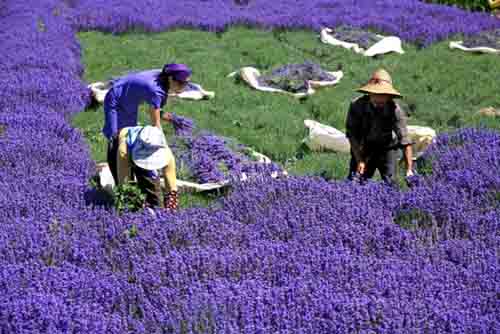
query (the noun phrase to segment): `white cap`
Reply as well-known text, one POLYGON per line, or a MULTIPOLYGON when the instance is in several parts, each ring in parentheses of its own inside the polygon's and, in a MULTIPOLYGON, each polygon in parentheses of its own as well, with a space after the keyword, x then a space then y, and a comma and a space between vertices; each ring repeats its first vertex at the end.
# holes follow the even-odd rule
POLYGON ((148 170, 156 170, 165 167, 168 163, 168 148, 166 140, 162 130, 160 128, 151 126, 145 126, 140 132, 132 147, 131 154, 132 161, 139 167, 148 170))

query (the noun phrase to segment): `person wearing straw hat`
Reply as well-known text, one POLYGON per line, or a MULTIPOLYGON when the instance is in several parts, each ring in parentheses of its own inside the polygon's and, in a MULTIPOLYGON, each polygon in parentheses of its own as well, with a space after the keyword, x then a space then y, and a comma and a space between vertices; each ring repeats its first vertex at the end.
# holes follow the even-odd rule
POLYGON ((103 130, 103 134, 108 140, 107 158, 109 167, 115 181, 117 183, 116 157, 118 146, 118 137, 120 130, 126 127, 132 127, 137 126, 139 106, 143 103, 147 103, 151 107, 150 112, 152 126, 161 127, 160 120, 172 121, 172 114, 166 113, 161 117, 162 109, 166 103, 169 93, 178 93, 182 92, 188 83, 192 73, 191 69, 185 64, 172 63, 164 65, 163 69, 158 69, 132 73, 117 79, 112 82, 112 86, 105 97, 104 104, 104 112, 105 120, 103 130))
POLYGON ((406 164, 406 177, 413 175, 412 162, 412 144, 408 135, 407 118, 405 114, 394 100, 403 96, 393 87, 391 76, 385 69, 377 69, 365 86, 360 87, 357 91, 365 94, 351 102, 346 120, 346 134, 351 146, 351 157, 349 175, 348 179, 352 180, 358 177, 363 181, 372 177, 377 169, 385 183, 394 184, 395 179, 398 149, 402 147, 406 164))
POLYGON ((146 201, 145 205, 148 207, 156 207, 160 206, 161 200, 160 180, 158 171, 162 170, 168 192, 164 195, 164 207, 169 210, 176 210, 178 205, 178 199, 175 158, 167 144, 165 137, 161 129, 151 126, 139 127, 126 127, 121 130, 118 141, 119 143, 117 161, 117 168, 118 184, 127 183, 134 175, 141 190, 146 196, 146 201))

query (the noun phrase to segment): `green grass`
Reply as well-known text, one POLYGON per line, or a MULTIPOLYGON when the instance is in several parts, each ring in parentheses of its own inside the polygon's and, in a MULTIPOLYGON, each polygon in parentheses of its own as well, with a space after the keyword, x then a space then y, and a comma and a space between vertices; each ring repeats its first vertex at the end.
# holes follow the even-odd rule
MULTIPOLYGON (((198 127, 210 130, 217 134, 234 138, 285 165, 291 174, 320 175, 330 178, 343 178, 347 175, 348 156, 344 154, 302 152, 301 141, 306 135, 303 119, 313 119, 344 131, 344 122, 349 102, 358 95, 353 91, 366 81, 375 69, 382 66, 392 74, 395 85, 406 98, 401 102, 416 105, 416 110, 410 117, 409 124, 431 126, 440 132, 463 126, 485 126, 500 130, 500 118, 481 118, 474 114, 482 107, 500 107, 497 84, 500 78, 500 63, 497 55, 478 55, 449 50, 447 41, 419 50, 411 45, 405 44, 406 55, 388 55, 374 59, 362 57, 346 50, 321 44, 315 33, 308 31, 269 31, 235 27, 222 34, 182 29, 156 34, 132 33, 117 36, 98 32, 81 32, 79 36, 83 49, 83 59, 86 69, 84 79, 89 82, 101 81, 128 71, 163 67, 164 62, 184 62, 194 69, 192 80, 203 85, 205 89, 215 91, 216 99, 198 102, 170 99, 164 109, 194 119, 198 127), (248 65, 266 70, 287 63, 302 62, 307 59, 320 63, 325 69, 334 70, 341 66, 345 76, 337 86, 320 90, 310 98, 300 101, 289 96, 258 92, 225 76, 231 72, 248 65)), ((87 137, 94 159, 101 161, 105 160, 105 140, 100 134, 103 120, 103 112, 101 107, 94 112, 82 112, 75 117, 74 125, 82 129, 87 137)), ((143 111, 141 118, 144 123, 148 118, 143 111)), ((165 131, 172 131, 170 125, 165 125, 165 131)))

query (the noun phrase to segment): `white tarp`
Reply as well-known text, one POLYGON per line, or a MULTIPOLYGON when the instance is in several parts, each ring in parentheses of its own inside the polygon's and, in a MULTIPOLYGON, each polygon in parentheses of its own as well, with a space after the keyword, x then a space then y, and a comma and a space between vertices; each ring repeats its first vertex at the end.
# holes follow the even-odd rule
MULTIPOLYGON (((194 83, 189 83, 185 90, 178 94, 169 94, 169 96, 175 96, 184 99, 195 100, 210 99, 216 96, 214 92, 204 90, 202 86, 198 84, 194 83)), ((93 97, 101 104, 104 102, 104 98, 110 87, 110 82, 96 82, 88 85, 88 87, 92 92, 93 97)))
POLYGON ((323 28, 320 33, 320 39, 322 43, 342 47, 346 49, 352 50, 356 53, 369 57, 380 55, 393 52, 401 54, 405 53, 402 47, 402 42, 400 38, 396 36, 387 36, 377 35, 382 39, 378 42, 377 42, 365 50, 356 43, 352 43, 340 40, 335 38, 331 34, 334 30, 327 28, 323 28))
MULTIPOLYGON (((205 183, 201 184, 199 183, 180 180, 177 180, 177 185, 180 192, 200 192, 209 191, 222 188, 230 185, 228 180, 212 183, 205 183)), ((111 192, 115 185, 113 177, 107 163, 103 162, 96 165, 96 168, 99 179, 99 184, 105 191, 111 192)), ((270 158, 260 153, 248 148, 250 155, 259 163, 269 164, 272 162, 270 158)), ((289 175, 286 171, 279 172, 275 171, 270 174, 271 177, 276 178, 289 175)), ((245 181, 252 177, 250 177, 243 172, 239 180, 245 181)), ((160 180, 163 189, 165 186, 165 182, 162 176, 160 180)))
POLYGON ((334 81, 308 81, 309 85, 307 92, 301 93, 294 93, 283 90, 261 85, 258 79, 261 75, 260 71, 258 69, 251 67, 243 67, 238 71, 230 73, 227 77, 233 77, 237 75, 250 86, 255 89, 260 91, 269 92, 275 92, 288 94, 298 98, 314 94, 315 92, 314 88, 326 87, 327 86, 332 86, 336 84, 342 79, 343 75, 343 71, 327 72, 336 77, 334 81))
MULTIPOLYGON (((180 192, 199 192, 208 191, 221 188, 229 184, 227 181, 217 183, 210 183, 200 184, 192 182, 180 180, 177 180, 177 185, 180 192)), ((99 179, 99 184, 105 191, 111 192, 115 186, 115 183, 109 167, 107 163, 98 163, 97 166, 97 171, 99 179)), ((162 188, 166 187, 165 186, 165 182, 162 176, 160 180, 162 188)))
MULTIPOLYGON (((302 141, 313 151, 331 151, 349 153, 350 151, 350 145, 347 138, 343 132, 333 127, 311 120, 305 120, 304 124, 309 130, 309 135, 302 141)), ((408 134, 413 143, 414 155, 415 158, 419 157, 435 139, 437 133, 432 128, 422 126, 408 125, 408 134)))
POLYGON ((500 50, 488 47, 475 47, 469 48, 463 45, 463 41, 451 41, 449 44, 449 48, 452 49, 456 49, 468 52, 477 53, 496 54, 500 54, 500 50))

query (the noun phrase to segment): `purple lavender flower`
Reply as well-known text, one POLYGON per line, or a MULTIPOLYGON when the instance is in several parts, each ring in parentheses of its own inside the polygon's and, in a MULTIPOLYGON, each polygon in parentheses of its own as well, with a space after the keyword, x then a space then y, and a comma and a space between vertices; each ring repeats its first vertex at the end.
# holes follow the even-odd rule
POLYGON ((374 44, 382 39, 374 33, 368 32, 358 28, 346 26, 340 26, 335 29, 333 35, 335 38, 346 42, 358 44, 361 48, 366 49, 370 48, 374 44))
POLYGON ((287 91, 294 93, 305 92, 309 89, 308 81, 335 81, 335 76, 322 69, 320 65, 309 61, 307 61, 302 64, 291 64, 285 65, 273 70, 271 73, 263 75, 258 78, 259 84, 266 86, 287 91))
POLYGON ((175 135, 178 136, 191 136, 193 131, 195 127, 195 122, 191 119, 180 116, 174 113, 172 113, 172 122, 174 127, 175 135))
MULTIPOLYGON (((76 28, 120 32, 139 25, 151 32, 179 25, 215 30, 237 23, 316 28, 324 24, 356 21, 362 26, 374 25, 383 30, 401 33, 407 41, 421 40, 425 45, 458 32, 476 33, 500 25, 491 18, 446 7, 426 5, 414 0, 399 1, 396 8, 390 1, 363 1, 355 4, 332 0, 291 2, 254 0, 245 7, 222 1, 150 1, 148 6, 135 1, 108 1, 6 0, 1 5, 0 35, 2 42, 0 120, 0 224, 0 333, 152 333, 163 332, 266 333, 294 333, 367 332, 388 333, 431 332, 495 333, 500 326, 498 307, 499 237, 500 135, 494 131, 467 129, 439 136, 423 157, 429 167, 414 187, 404 192, 372 182, 361 185, 306 177, 290 177, 276 180, 261 176, 234 185, 231 193, 211 208, 183 210, 175 214, 158 210, 155 217, 145 212, 117 215, 103 208, 86 206, 87 181, 96 169, 80 132, 70 126, 68 115, 85 107, 89 95, 81 79, 82 70, 80 48, 74 34, 76 28), (365 16, 366 8, 377 15, 365 16), (157 12, 177 14, 158 16, 157 12), (324 11, 325 5, 336 11, 324 11)), ((229 148, 227 140, 209 134, 181 137, 205 180, 213 180, 236 173, 279 167, 247 164, 247 157, 229 148)))
POLYGON ((500 29, 489 31, 484 31, 476 35, 470 36, 465 37, 463 41, 463 45, 469 48, 480 47, 487 47, 495 49, 500 50, 500 29))

